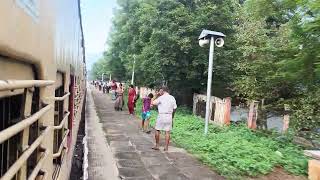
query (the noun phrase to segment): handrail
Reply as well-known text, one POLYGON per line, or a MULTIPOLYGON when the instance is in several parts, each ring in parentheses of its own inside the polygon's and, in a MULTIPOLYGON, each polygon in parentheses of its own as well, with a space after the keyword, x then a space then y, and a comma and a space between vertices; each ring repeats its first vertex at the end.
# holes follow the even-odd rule
POLYGON ((0 91, 10 90, 26 88, 35 87, 40 87, 52 85, 54 84, 54 81, 50 80, 0 80, 0 91))
POLYGON ((18 133, 23 130, 27 127, 31 125, 35 122, 45 113, 50 110, 53 106, 52 105, 48 105, 46 106, 34 114, 30 117, 25 119, 20 122, 5 129, 1 131, 0 132, 0 144, 4 142, 5 141, 18 133))
POLYGON ((47 134, 50 130, 49 126, 48 128, 46 128, 44 132, 28 147, 23 153, 15 162, 1 178, 0 180, 3 180, 12 179, 15 175, 20 169, 30 156, 34 151, 42 142, 42 141, 47 134))
POLYGON ((42 167, 42 166, 46 159, 49 153, 49 150, 46 150, 41 156, 39 161, 38 162, 36 166, 33 170, 31 174, 29 175, 28 180, 34 180, 38 175, 42 167))
POLYGON ((53 154, 53 157, 54 159, 60 156, 63 148, 65 144, 67 137, 69 133, 69 131, 68 129, 65 133, 64 137, 60 145, 59 149, 57 153, 53 154))
POLYGON ((70 92, 66 93, 64 96, 60 97, 54 97, 54 100, 57 101, 62 101, 66 99, 70 94, 70 92))
POLYGON ((68 118, 70 114, 70 112, 67 112, 64 117, 60 124, 57 126, 52 127, 55 129, 53 130, 56 130, 61 129, 68 119, 68 118))

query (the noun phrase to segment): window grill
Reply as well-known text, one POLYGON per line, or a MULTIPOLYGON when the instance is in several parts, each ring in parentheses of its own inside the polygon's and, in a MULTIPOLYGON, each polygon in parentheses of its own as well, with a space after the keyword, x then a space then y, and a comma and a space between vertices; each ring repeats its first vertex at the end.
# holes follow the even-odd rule
MULTIPOLYGON (((0 122, 0 131, 1 131, 15 124, 19 121, 21 120, 21 113, 22 95, 15 95, 17 96, 7 97, 0 100, 0 107, 1 111, 0 122)), ((0 176, 4 175, 4 174, 17 159, 21 151, 18 150, 20 142, 20 133, 18 133, 11 138, 5 141, 1 144, 0 145, 0 176)), ((16 179, 16 177, 13 178, 16 179)))
POLYGON ((70 112, 64 110, 65 108, 64 106, 65 100, 69 100, 70 93, 64 93, 64 86, 62 86, 55 90, 55 109, 54 124, 53 131, 54 129, 53 156, 53 163, 55 164, 55 168, 52 179, 56 179, 58 177, 62 162, 63 162, 64 155, 67 150, 67 139, 69 135, 68 123, 68 119, 70 114, 70 112))
POLYGON ((52 105, 47 105, 38 110, 39 96, 32 96, 37 92, 36 88, 51 85, 55 82, 51 81, 41 80, 12 80, 6 81, 0 80, 0 91, 7 91, 19 89, 22 89, 24 93, 0 99, 0 176, 1 179, 28 179, 33 179, 40 175, 46 175, 45 170, 42 169, 43 162, 46 158, 48 154, 47 150, 39 147, 50 130, 51 132, 51 127, 46 127, 40 134, 38 127, 38 119, 51 109, 52 105))
MULTIPOLYGON (((55 101, 55 111, 54 122, 54 126, 59 126, 63 118, 64 113, 63 110, 64 106, 63 101, 55 101)), ((61 129, 55 129, 54 134, 53 150, 54 154, 56 152, 58 152, 61 142, 62 144, 63 128, 59 128, 61 129)), ((63 96, 64 91, 63 86, 55 90, 55 96, 58 98, 63 96)), ((58 159, 54 159, 54 163, 58 164, 62 163, 60 161, 60 158, 56 158, 58 159)))

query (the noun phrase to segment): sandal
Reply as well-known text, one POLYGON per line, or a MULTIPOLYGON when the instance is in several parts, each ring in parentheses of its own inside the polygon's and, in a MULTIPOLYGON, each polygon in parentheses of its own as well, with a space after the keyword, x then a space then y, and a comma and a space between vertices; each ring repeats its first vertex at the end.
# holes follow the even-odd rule
POLYGON ((161 150, 157 147, 152 147, 153 150, 161 150))

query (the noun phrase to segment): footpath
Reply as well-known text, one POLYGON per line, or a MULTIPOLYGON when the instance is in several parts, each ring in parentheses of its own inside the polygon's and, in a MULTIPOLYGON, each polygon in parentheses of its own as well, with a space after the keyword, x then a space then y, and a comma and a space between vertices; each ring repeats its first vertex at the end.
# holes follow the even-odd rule
POLYGON ((161 151, 156 151, 150 148, 154 145, 153 132, 149 134, 144 133, 139 130, 139 119, 134 116, 130 116, 126 110, 118 112, 113 109, 113 102, 109 96, 98 91, 93 88, 89 88, 87 92, 86 117, 87 129, 88 155, 88 180, 111 180, 115 179, 136 180, 219 180, 224 178, 218 175, 184 150, 170 145, 168 153, 163 151, 164 137, 161 135, 161 151))

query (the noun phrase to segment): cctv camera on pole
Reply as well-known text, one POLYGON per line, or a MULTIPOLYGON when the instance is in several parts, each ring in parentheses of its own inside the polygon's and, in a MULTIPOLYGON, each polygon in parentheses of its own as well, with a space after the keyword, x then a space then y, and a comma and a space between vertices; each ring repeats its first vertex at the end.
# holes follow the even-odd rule
POLYGON ((207 30, 203 30, 198 39, 199 39, 199 45, 202 47, 210 43, 209 58, 208 74, 207 89, 206 111, 205 118, 205 129, 204 133, 207 134, 208 130, 209 117, 210 113, 211 95, 212 72, 213 66, 213 62, 214 46, 221 47, 224 45, 224 39, 225 35, 223 33, 214 31, 207 30))

